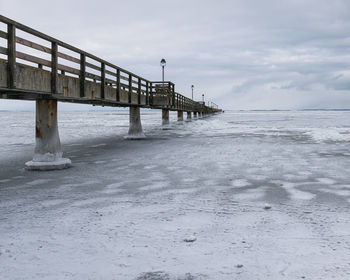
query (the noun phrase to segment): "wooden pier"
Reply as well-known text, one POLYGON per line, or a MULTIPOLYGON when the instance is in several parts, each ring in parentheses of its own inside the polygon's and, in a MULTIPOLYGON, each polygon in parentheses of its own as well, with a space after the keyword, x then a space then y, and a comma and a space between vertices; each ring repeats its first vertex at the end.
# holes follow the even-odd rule
POLYGON ((36 149, 34 159, 28 167, 30 169, 54 169, 67 167, 70 161, 66 161, 66 164, 55 166, 49 163, 60 161, 62 153, 60 149, 57 124, 57 101, 117 107, 130 107, 130 120, 129 139, 138 138, 143 135, 140 117, 140 108, 162 109, 162 123, 166 125, 169 121, 169 111, 177 111, 179 120, 183 120, 183 111, 187 112, 187 117, 191 119, 191 114, 201 116, 221 112, 217 105, 206 106, 204 102, 197 102, 175 91, 175 84, 169 81, 150 81, 100 58, 17 22, 0 15, 0 22, 6 27, 5 31, 0 30, 0 39, 6 40, 5 47, 0 46, 0 98, 6 99, 29 100, 36 100, 36 149), (30 36, 30 40, 17 35, 17 31, 30 36), (18 51, 16 46, 21 46, 25 51, 18 51), (48 162, 43 168, 34 168, 48 162), (55 148, 47 147, 50 142, 55 148), (45 122, 47 127, 42 127, 45 122))

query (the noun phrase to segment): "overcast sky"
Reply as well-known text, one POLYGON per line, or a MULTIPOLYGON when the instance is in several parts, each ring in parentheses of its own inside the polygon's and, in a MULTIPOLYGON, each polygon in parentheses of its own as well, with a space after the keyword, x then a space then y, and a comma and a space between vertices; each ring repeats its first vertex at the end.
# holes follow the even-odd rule
MULTIPOLYGON (((166 70, 166 80, 174 81, 178 92, 190 97, 191 93, 190 85, 194 83, 196 99, 200 99, 203 92, 206 99, 215 102, 225 109, 290 109, 313 108, 350 108, 350 0, 263 0, 237 0, 195 1, 189 0, 163 1, 102 1, 62 1, 9 1, 0 0, 0 10, 1 14, 94 54, 150 80, 161 80, 161 70, 159 62, 163 56, 167 61, 166 70)), ((13 102, 0 100, 0 109, 13 108, 13 102)), ((33 103, 16 104, 16 108, 33 108, 33 103)))

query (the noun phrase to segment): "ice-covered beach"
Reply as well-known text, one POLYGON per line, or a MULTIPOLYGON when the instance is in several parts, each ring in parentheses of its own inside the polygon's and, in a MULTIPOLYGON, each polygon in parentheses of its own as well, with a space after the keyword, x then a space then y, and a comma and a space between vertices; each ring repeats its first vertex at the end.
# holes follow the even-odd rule
POLYGON ((73 168, 59 171, 41 172, 24 171, 24 163, 32 158, 34 145, 34 112, 0 112, 1 125, 0 136, 0 279, 182 279, 350 279, 350 111, 229 112, 189 122, 176 122, 175 113, 171 114, 171 123, 167 130, 162 130, 160 112, 143 111, 142 118, 146 139, 137 142, 124 139, 128 129, 128 111, 105 112, 59 112, 59 127, 64 155, 72 160, 73 168))

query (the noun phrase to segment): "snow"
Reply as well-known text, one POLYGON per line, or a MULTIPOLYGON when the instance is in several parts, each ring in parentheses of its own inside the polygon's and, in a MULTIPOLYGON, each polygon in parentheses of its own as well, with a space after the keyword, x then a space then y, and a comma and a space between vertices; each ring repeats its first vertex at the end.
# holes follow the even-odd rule
POLYGON ((139 133, 135 133, 124 136, 125 139, 134 140, 138 140, 145 139, 146 136, 145 136, 143 132, 139 133))
POLYGON ((3 126, 0 134, 0 279, 244 279, 350 279, 350 237, 349 233, 350 187, 349 157, 350 153, 350 112, 230 112, 189 122, 177 122, 175 113, 170 113, 170 124, 167 130, 161 128, 161 112, 144 111, 141 115, 143 130, 147 138, 141 141, 129 141, 124 139, 128 132, 129 114, 117 112, 59 112, 59 127, 64 157, 72 159, 72 168, 63 170, 42 172, 25 171, 24 163, 32 158, 34 146, 34 113, 0 112, 3 126))
POLYGON ((43 155, 37 155, 39 154, 34 155, 33 161, 29 161, 25 163, 26 168, 29 170, 37 170, 41 171, 56 170, 68 168, 71 166, 71 160, 66 158, 62 158, 61 155, 59 156, 48 153, 47 153, 43 155))

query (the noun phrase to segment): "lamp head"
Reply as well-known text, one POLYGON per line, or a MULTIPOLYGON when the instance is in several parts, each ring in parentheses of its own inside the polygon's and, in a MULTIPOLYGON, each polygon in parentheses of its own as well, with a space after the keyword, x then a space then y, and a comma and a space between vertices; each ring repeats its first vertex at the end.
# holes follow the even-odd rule
POLYGON ((166 64, 166 61, 163 57, 160 62, 160 64, 163 68, 166 64))

